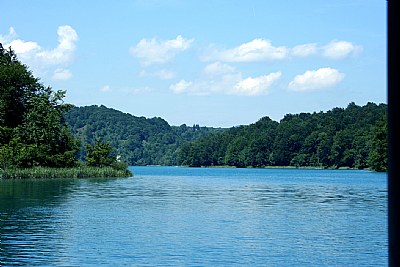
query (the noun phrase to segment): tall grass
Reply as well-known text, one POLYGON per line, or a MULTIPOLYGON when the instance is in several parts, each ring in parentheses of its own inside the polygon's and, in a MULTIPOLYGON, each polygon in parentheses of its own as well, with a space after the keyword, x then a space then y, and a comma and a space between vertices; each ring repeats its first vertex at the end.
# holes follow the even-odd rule
POLYGON ((23 168, 25 169, 20 168, 0 169, 0 179, 31 179, 54 178, 106 178, 125 177, 129 177, 133 175, 128 169, 117 169, 110 167, 100 167, 78 166, 80 167, 64 168, 55 168, 43 167, 23 168))

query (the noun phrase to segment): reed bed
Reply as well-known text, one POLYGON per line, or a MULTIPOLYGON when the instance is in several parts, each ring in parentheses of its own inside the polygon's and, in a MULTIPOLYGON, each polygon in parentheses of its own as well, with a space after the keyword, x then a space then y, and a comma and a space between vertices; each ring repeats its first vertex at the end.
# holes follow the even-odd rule
POLYGON ((38 167, 19 169, 21 168, 0 169, 0 179, 34 179, 57 178, 108 178, 127 177, 131 177, 132 173, 127 169, 122 170, 109 167, 100 167, 78 166, 80 167, 64 168, 60 168, 38 167))

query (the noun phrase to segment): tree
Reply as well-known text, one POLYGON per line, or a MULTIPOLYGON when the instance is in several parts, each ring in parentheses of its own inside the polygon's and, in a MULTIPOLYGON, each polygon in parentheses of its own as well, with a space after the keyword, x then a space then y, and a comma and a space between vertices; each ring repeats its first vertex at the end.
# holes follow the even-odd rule
POLYGON ((117 158, 116 157, 112 155, 113 150, 111 145, 107 143, 104 143, 101 139, 97 139, 96 142, 90 145, 86 145, 87 154, 86 155, 86 163, 88 166, 97 167, 107 167, 112 166, 117 162, 117 158))
POLYGON ((0 158, 0 163, 3 168, 8 167, 31 167, 36 166, 59 167, 67 167, 75 165, 77 162, 76 155, 78 151, 78 143, 69 131, 64 118, 64 113, 72 106, 64 103, 62 100, 65 96, 65 91, 59 91, 53 92, 50 87, 44 87, 39 81, 39 79, 34 77, 27 67, 19 62, 15 54, 11 49, 5 50, 0 43, 0 158))

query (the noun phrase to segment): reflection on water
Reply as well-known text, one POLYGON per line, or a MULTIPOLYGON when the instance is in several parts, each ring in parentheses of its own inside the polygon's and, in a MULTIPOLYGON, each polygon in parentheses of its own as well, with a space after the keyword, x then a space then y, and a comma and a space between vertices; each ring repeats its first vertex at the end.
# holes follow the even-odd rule
POLYGON ((135 178, 102 180, 82 180, 76 179, 25 181, 0 181, 0 219, 1 229, 0 258, 1 266, 15 265, 88 266, 156 266, 326 266, 387 266, 386 175, 359 171, 237 169, 197 169, 162 167, 134 167, 135 178))

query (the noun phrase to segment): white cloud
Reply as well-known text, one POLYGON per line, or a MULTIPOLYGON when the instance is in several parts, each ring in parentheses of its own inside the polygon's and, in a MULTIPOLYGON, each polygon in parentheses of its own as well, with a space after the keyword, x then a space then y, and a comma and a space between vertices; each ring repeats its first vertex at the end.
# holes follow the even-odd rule
POLYGON ((24 57, 24 55, 27 55, 38 51, 42 48, 35 42, 29 41, 24 41, 20 39, 17 39, 18 37, 17 33, 13 27, 9 27, 9 33, 6 35, 0 35, 0 43, 2 43, 4 48, 9 48, 10 46, 19 57, 24 57))
POLYGON ((268 94, 268 91, 272 84, 281 77, 282 73, 280 72, 276 72, 261 76, 255 78, 249 77, 238 82, 235 86, 233 92, 232 90, 232 94, 254 96, 268 94))
POLYGON ((52 79, 55 80, 67 80, 71 78, 72 76, 72 74, 70 70, 66 69, 63 69, 59 68, 54 71, 52 79))
POLYGON ((291 53, 293 56, 302 57, 306 57, 317 53, 317 44, 313 43, 308 44, 298 45, 291 49, 291 53))
POLYGON ((333 59, 343 59, 351 55, 355 55, 359 54, 362 50, 362 47, 347 41, 331 41, 330 43, 321 48, 322 50, 322 55, 328 58, 333 59))
POLYGON ((182 80, 177 83, 170 86, 170 90, 175 93, 184 93, 198 95, 222 94, 229 95, 236 95, 253 96, 267 94, 273 83, 281 77, 281 72, 269 73, 271 74, 254 77, 243 78, 241 73, 232 66, 218 62, 207 65, 204 69, 200 77, 193 81, 188 81, 182 80))
POLYGON ((320 46, 316 43, 309 43, 297 45, 292 48, 288 48, 285 46, 273 46, 271 41, 260 38, 257 38, 251 41, 230 49, 221 49, 211 45, 202 56, 202 60, 207 61, 211 61, 215 60, 223 62, 253 62, 277 60, 284 60, 290 56, 297 57, 307 57, 313 55, 321 55, 324 57, 331 59, 343 59, 352 55, 357 55, 362 51, 362 47, 347 41, 331 41, 328 45, 320 46))
POLYGON ((56 65, 59 64, 68 63, 72 60, 75 49, 76 48, 75 43, 78 39, 78 36, 75 30, 69 25, 59 26, 57 31, 59 44, 55 49, 51 50, 45 50, 38 53, 35 55, 47 64, 52 64, 56 65))
POLYGON ((289 49, 283 46, 277 47, 273 46, 269 40, 261 39, 255 39, 247 43, 242 44, 239 46, 234 48, 221 51, 216 51, 212 52, 211 58, 227 62, 251 62, 271 60, 280 60, 286 58, 288 55, 289 49))
POLYGON ((169 87, 171 91, 172 91, 176 94, 184 93, 192 84, 192 82, 188 82, 184 80, 182 80, 175 84, 173 84, 169 87))
POLYGON ((38 51, 42 48, 35 42, 30 42, 32 41, 25 42, 21 40, 17 39, 18 40, 13 40, 8 44, 5 46, 9 47, 11 46, 14 51, 14 52, 23 57, 28 54, 37 51, 38 51))
POLYGON ((312 91, 316 90, 335 86, 337 84, 344 79, 345 74, 342 73, 335 69, 327 67, 328 68, 321 68, 317 70, 309 70, 304 73, 300 75, 295 76, 294 80, 290 82, 288 88, 293 91, 303 92, 312 91))
POLYGON ((79 39, 75 30, 70 25, 65 25, 63 26, 59 26, 57 31, 58 39, 58 46, 52 50, 47 50, 40 46, 37 42, 31 41, 26 41, 19 39, 17 34, 13 27, 10 27, 8 35, 0 36, 0 40, 5 48, 11 47, 15 52, 20 60, 24 63, 28 65, 35 75, 44 75, 49 72, 53 74, 53 79, 58 80, 67 79, 71 77, 72 75, 70 71, 64 68, 72 62, 76 46, 75 44, 79 39))
POLYGON ((147 66, 153 64, 163 64, 171 60, 180 52, 184 51, 189 48, 194 39, 186 39, 179 35, 175 39, 163 41, 155 38, 149 39, 143 39, 139 41, 139 43, 132 47, 131 47, 129 51, 131 55, 139 59, 143 65, 147 66))

